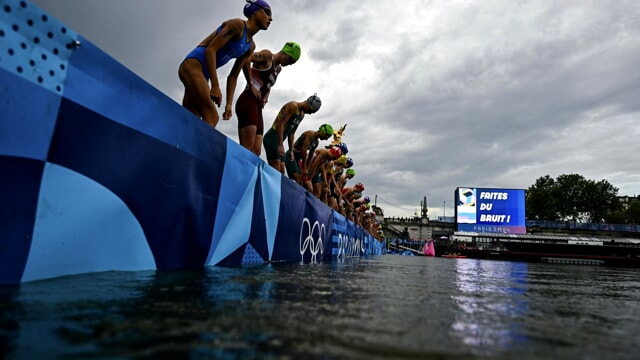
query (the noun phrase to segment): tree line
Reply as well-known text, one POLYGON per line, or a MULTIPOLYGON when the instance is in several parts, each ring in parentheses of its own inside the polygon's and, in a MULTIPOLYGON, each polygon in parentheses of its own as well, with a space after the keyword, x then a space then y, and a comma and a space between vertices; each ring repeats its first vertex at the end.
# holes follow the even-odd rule
POLYGON ((626 224, 640 224, 640 199, 630 202, 628 208, 624 209, 618 197, 618 189, 606 180, 594 181, 577 174, 560 175, 554 179, 548 175, 538 178, 535 183, 526 190, 526 212, 528 220, 569 221, 595 223, 626 224))

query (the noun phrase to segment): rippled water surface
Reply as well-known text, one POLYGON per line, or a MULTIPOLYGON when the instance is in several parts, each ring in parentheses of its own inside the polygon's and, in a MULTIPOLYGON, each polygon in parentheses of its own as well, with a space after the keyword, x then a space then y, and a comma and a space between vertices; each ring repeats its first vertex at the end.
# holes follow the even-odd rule
POLYGON ((75 358, 109 358, 338 359, 429 359, 638 359, 640 338, 640 270, 596 267, 386 255, 367 259, 327 264, 280 264, 238 268, 210 268, 202 271, 132 272, 112 272, 60 278, 24 284, 19 288, 0 288, 0 358, 16 359, 75 358))

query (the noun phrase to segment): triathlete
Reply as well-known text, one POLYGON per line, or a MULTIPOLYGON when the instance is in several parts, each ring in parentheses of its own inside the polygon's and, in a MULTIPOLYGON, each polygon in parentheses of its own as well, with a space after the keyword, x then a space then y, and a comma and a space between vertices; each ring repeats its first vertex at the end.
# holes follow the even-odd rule
POLYGON ((265 150, 268 163, 284 175, 284 157, 285 153, 283 144, 285 137, 288 141, 288 145, 289 149, 293 148, 295 136, 295 132, 306 114, 312 114, 318 111, 321 106, 321 99, 315 94, 304 101, 299 102, 291 101, 282 106, 271 127, 264 136, 263 143, 265 150))
POLYGON ((288 177, 296 181, 298 184, 303 185, 303 179, 307 177, 307 168, 310 163, 314 153, 319 144, 319 140, 328 140, 333 134, 333 127, 329 124, 322 124, 317 131, 312 130, 308 130, 302 133, 295 142, 293 148, 288 150, 285 155, 285 165, 288 177))
POLYGON ((268 29, 272 19, 271 8, 265 0, 248 0, 243 11, 248 20, 244 20, 237 18, 225 21, 215 31, 210 34, 193 50, 189 53, 180 65, 178 71, 179 77, 185 88, 182 105, 214 128, 218 124, 219 116, 216 107, 220 107, 222 100, 222 93, 220 88, 217 70, 232 59, 236 59, 227 79, 226 88, 226 101, 223 119, 227 120, 231 118, 232 112, 232 104, 238 75, 243 65, 256 48, 252 37, 259 31, 268 29))
POLYGON ((266 49, 253 53, 249 59, 250 64, 244 64, 243 71, 248 84, 245 89, 238 97, 235 108, 238 119, 238 132, 240 144, 260 157, 264 127, 262 110, 268 101, 271 89, 283 67, 294 64, 300 58, 301 50, 300 46, 294 42, 287 42, 281 50, 275 54, 266 49))

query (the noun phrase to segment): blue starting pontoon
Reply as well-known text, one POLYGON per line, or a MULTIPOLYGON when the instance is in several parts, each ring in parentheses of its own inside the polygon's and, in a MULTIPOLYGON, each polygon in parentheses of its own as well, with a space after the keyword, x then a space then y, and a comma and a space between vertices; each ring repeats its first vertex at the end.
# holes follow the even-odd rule
POLYGON ((210 127, 69 28, 27 1, 3 0, 0 12, 0 284, 10 284, 65 275, 97 271, 193 268, 216 265, 234 265, 281 261, 309 262, 379 253, 384 248, 373 237, 340 215, 233 141, 210 127))

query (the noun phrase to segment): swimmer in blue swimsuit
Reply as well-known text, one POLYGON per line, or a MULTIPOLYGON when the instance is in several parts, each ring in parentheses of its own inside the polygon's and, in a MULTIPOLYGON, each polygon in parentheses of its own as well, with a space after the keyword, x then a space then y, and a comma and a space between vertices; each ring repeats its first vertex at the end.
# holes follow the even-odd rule
POLYGON ((232 115, 232 104, 238 76, 243 66, 247 66, 245 62, 256 48, 252 37, 259 31, 268 29, 272 19, 270 6, 265 0, 248 0, 243 11, 248 20, 232 19, 226 21, 212 33, 205 38, 194 50, 189 53, 180 65, 178 72, 180 79, 185 86, 185 90, 182 105, 214 128, 218 124, 219 116, 216 107, 221 107, 222 95, 217 74, 217 68, 221 67, 232 59, 236 59, 230 73, 227 78, 225 109, 223 115, 223 120, 229 120, 232 115))

